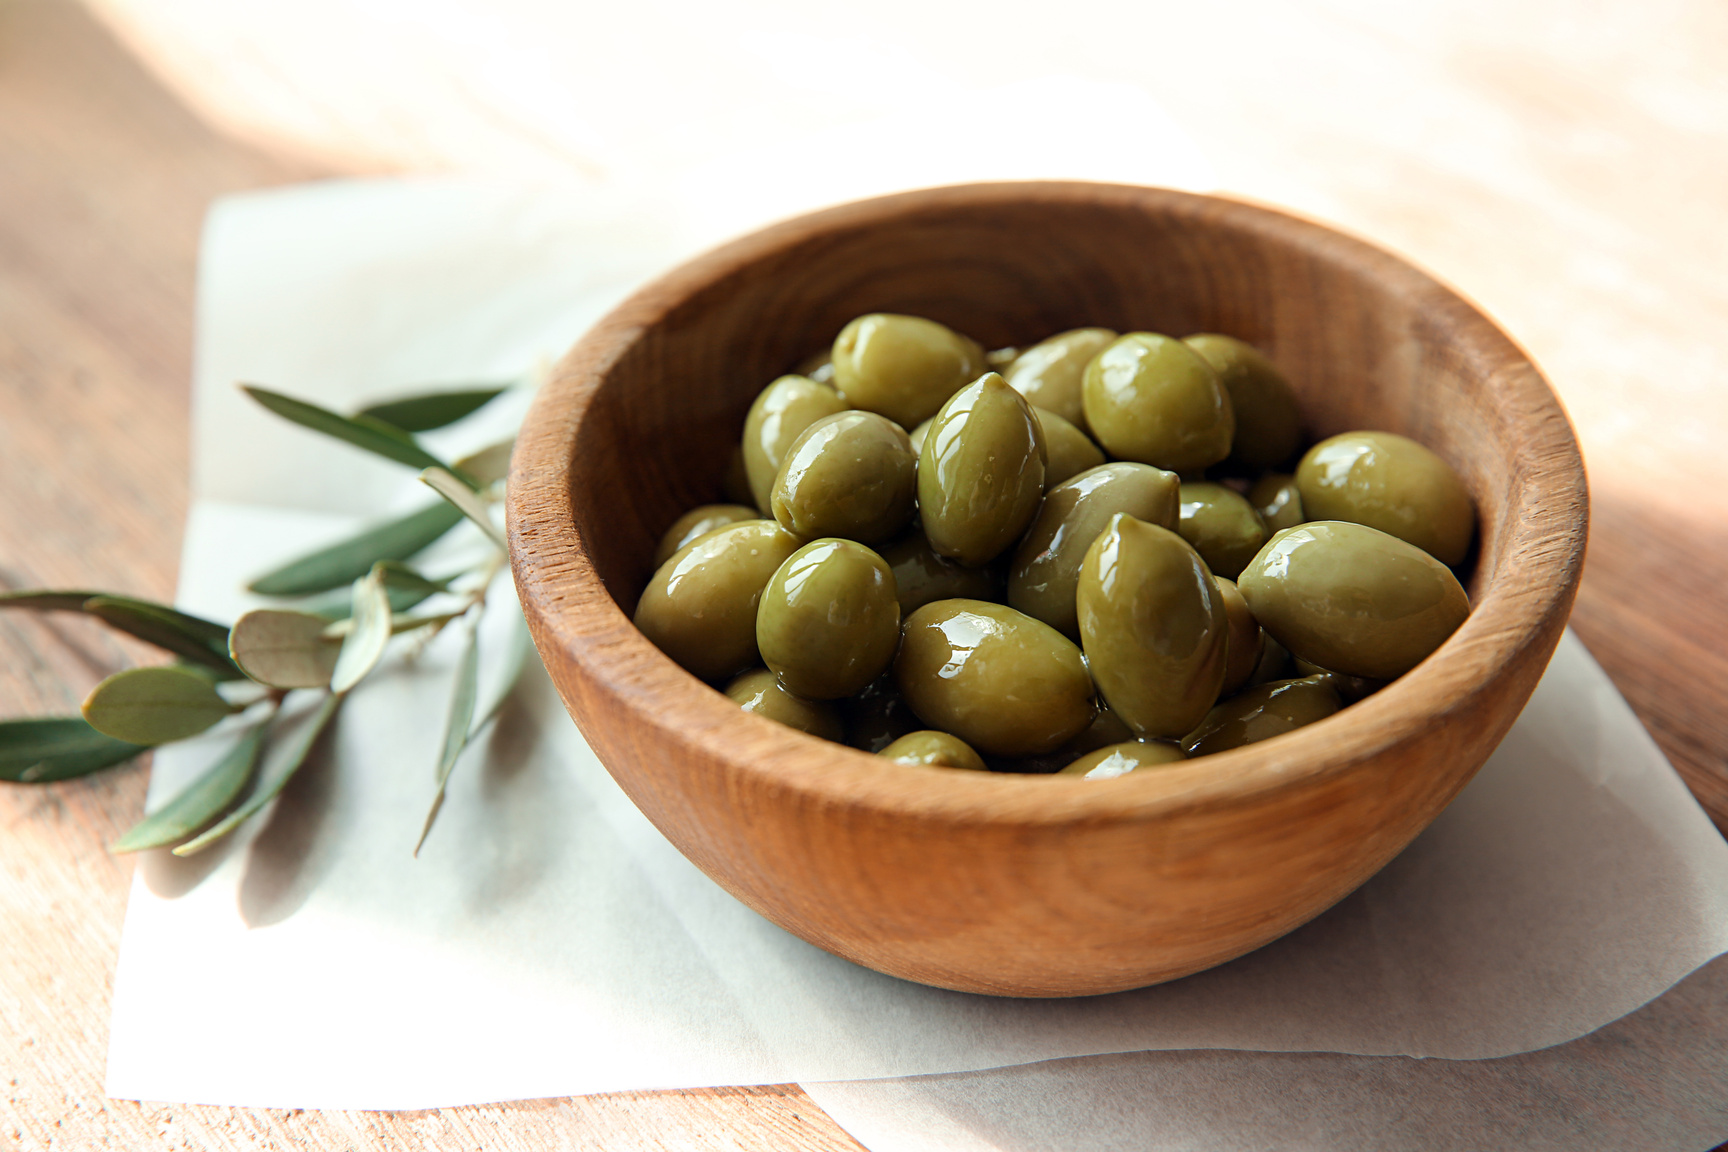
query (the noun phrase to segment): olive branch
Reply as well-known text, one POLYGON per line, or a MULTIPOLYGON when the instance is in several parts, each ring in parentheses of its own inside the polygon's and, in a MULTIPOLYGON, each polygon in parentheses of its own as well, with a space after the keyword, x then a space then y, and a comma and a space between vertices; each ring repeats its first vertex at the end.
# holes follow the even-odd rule
POLYGON ((204 772, 110 846, 117 853, 172 846, 176 856, 197 853, 233 831, 282 793, 356 685, 377 668, 394 636, 413 636, 422 644, 458 622, 465 630, 429 810, 414 850, 417 856, 442 806, 448 781, 462 750, 494 719, 526 663, 527 643, 514 644, 497 697, 485 710, 478 707, 478 637, 489 589, 507 565, 506 543, 489 510, 500 500, 513 440, 502 441, 448 464, 421 447, 414 434, 444 427, 473 413, 506 389, 494 386, 420 393, 344 415, 258 386, 241 385, 246 395, 279 417, 414 469, 440 499, 289 562, 250 581, 249 591, 285 601, 284 606, 256 609, 227 626, 148 600, 85 590, 28 590, 0 593, 0 608, 82 613, 174 655, 174 664, 127 669, 103 679, 83 701, 81 715, 0 720, 0 780, 38 784, 70 779, 122 763, 152 748, 196 736, 228 717, 245 718, 235 742, 204 772), (491 544, 484 558, 457 572, 432 578, 407 563, 466 519, 479 527, 491 544), (298 692, 317 692, 317 704, 293 722, 283 715, 286 698, 298 692), (438 611, 413 611, 431 600, 438 611))

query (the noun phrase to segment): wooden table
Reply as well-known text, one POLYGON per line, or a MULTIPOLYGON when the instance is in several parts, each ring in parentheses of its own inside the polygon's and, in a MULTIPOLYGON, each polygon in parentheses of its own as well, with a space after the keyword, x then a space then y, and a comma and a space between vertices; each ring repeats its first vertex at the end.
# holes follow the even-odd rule
MULTIPOLYGON (((1671 5, 1657 30, 1675 46, 1654 88, 1650 70, 1530 19, 1509 20, 1497 47, 1458 29, 1383 43, 1392 66, 1438 68, 1455 102, 1428 111, 1453 121, 1444 133, 1419 117, 1402 136, 1384 108, 1297 86, 1270 101, 1264 86, 1223 84, 1202 94, 1147 83, 1207 144, 1226 188, 1313 211, 1412 256, 1473 294, 1543 361, 1578 422, 1593 480, 1592 551, 1573 623, 1717 822, 1728 830, 1728 601, 1715 582, 1728 567, 1728 491, 1718 480, 1728 424, 1722 333, 1728 332, 1728 230, 1721 227, 1728 182, 1728 37, 1716 8, 1703 2, 1671 5), (1505 164, 1459 165, 1447 141, 1480 130, 1505 141, 1505 164)), ((184 108, 85 9, 61 0, 0 0, 0 585, 97 587, 171 598, 185 507, 193 285, 199 219, 212 196, 334 173, 332 165, 221 134, 184 108)), ((341 1113, 131 1104, 102 1097, 110 989, 132 863, 103 849, 141 813, 148 769, 144 764, 48 787, 0 786, 0 1061, 6 1082, 0 1136, 28 1147, 470 1147, 858 1147, 793 1086, 619 1095, 406 1113, 341 1113)), ((72 618, 0 613, 0 714, 70 713, 94 681, 146 654, 72 618)), ((1346 14, 1316 10, 1320 31, 1361 32, 1346 14)))

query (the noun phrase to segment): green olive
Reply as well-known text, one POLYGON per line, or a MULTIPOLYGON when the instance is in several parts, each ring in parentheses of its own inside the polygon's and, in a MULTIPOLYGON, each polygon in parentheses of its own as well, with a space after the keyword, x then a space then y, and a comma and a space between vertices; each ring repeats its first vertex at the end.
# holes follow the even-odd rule
POLYGON ((1076 599, 1081 636, 1092 675, 1112 709, 1141 737, 1176 739, 1190 731, 1216 702, 1225 674, 1228 624, 1222 597, 1199 554, 1175 532, 1119 513, 1089 547, 1080 569, 1076 599))
MULTIPOLYGON (((754 495, 750 487, 741 445, 735 444, 732 449, 723 478, 722 492, 728 502, 741 505, 754 504, 754 495)), ((764 509, 759 514, 766 514, 764 509)))
POLYGON ((909 440, 914 454, 921 454, 923 442, 929 429, 934 422, 934 416, 917 424, 909 433, 909 440))
POLYGON ((800 548, 779 567, 763 591, 756 619, 756 641, 763 660, 789 691, 809 699, 832 700, 860 692, 889 667, 899 640, 900 616, 892 572, 878 554, 851 540, 822 539, 800 548))
POLYGON ((1261 632, 1263 641, 1262 654, 1245 687, 1252 687, 1274 680, 1288 678, 1287 674, 1290 670, 1292 662, 1288 652, 1279 642, 1262 628, 1261 632))
POLYGON ((1022 349, 1011 346, 989 350, 985 354, 985 369, 1006 373, 1021 353, 1022 349))
POLYGON ((1183 342, 1204 357, 1218 373, 1230 398, 1237 422, 1229 458, 1252 469, 1284 464, 1296 453, 1301 441, 1301 425, 1295 394, 1273 364, 1253 346, 1235 338, 1216 334, 1200 334, 1187 337, 1183 342))
POLYGON ((821 384, 832 386, 834 377, 831 346, 814 353, 801 362, 795 370, 795 374, 809 378, 821 384))
POLYGON ((1308 677, 1302 679, 1275 681, 1252 688, 1214 707, 1196 728, 1182 740, 1182 747, 1191 758, 1225 751, 1278 736, 1336 713, 1342 706, 1340 697, 1326 677, 1308 677))
POLYGON ((1033 406, 1032 411, 1040 426, 1047 449, 1045 491, 1082 472, 1106 463, 1104 454, 1081 430, 1065 419, 1038 406, 1033 406))
POLYGON ((924 604, 943 599, 962 598, 991 600, 999 598, 998 580, 989 570, 964 566, 936 553, 930 545, 920 526, 915 524, 909 532, 880 552, 893 572, 903 619, 924 604))
POLYGON ((1346 675, 1323 668, 1311 661, 1297 659, 1292 661, 1298 676, 1307 677, 1321 677, 1328 680, 1345 703, 1354 703, 1386 687, 1387 681, 1346 675))
POLYGON ((1077 640, 1080 636, 1074 598, 1080 567, 1088 548, 1118 512, 1171 529, 1177 525, 1179 483, 1175 474, 1142 464, 1122 462, 1095 467, 1049 490, 1010 564, 1007 593, 1008 604, 1077 640))
POLYGON ((1461 625, 1470 610, 1467 595, 1451 571, 1430 554, 1394 536, 1363 525, 1334 521, 1314 521, 1277 533, 1241 575, 1238 586, 1259 623, 1294 656, 1343 674, 1390 681, 1407 671, 1433 652, 1461 625))
POLYGON ((1269 533, 1299 525, 1307 519, 1294 476, 1282 473, 1266 473, 1255 482, 1248 494, 1249 502, 1259 514, 1269 533))
POLYGON ((1094 716, 1093 685, 1078 647, 1054 629, 1011 608, 978 600, 954 599, 929 603, 908 617, 893 673, 903 696, 928 726, 953 733, 987 756, 1038 756, 1054 750, 1086 728, 1094 716))
POLYGON ((1059 774, 1078 776, 1085 779, 1109 779, 1141 770, 1179 763, 1187 759, 1182 748, 1171 742, 1130 740, 1105 746, 1075 760, 1060 770, 1059 774))
POLYGON ((664 534, 653 557, 653 564, 657 568, 681 548, 708 533, 735 522, 760 518, 760 514, 755 508, 737 504, 702 505, 684 514, 664 534))
POLYGON ((633 618, 637 627, 669 657, 700 679, 724 680, 760 663, 756 640, 757 607, 763 590, 782 563, 797 550, 801 542, 772 521, 752 520, 731 524, 685 546, 659 567, 643 593, 633 618))
POLYGON ((890 420, 870 412, 846 411, 817 420, 800 435, 789 450, 774 481, 771 502, 774 518, 787 530, 805 539, 832 536, 874 545, 890 540, 904 528, 914 512, 917 489, 917 464, 905 432, 890 420))
POLYGON ((987 370, 982 346, 934 321, 918 317, 879 313, 862 316, 846 325, 834 342, 832 353, 835 385, 852 406, 881 414, 908 429, 936 413, 948 398, 987 370))
POLYGON ((781 464, 799 436, 818 420, 847 410, 848 405, 834 389, 800 375, 787 375, 779 378, 766 387, 753 402, 746 419, 742 443, 746 471, 756 505, 765 513, 771 513, 772 488, 781 464))
POLYGON ((848 742, 853 746, 872 753, 879 752, 901 736, 920 729, 924 726, 903 699, 890 671, 871 683, 861 692, 840 702, 846 723, 848 742))
POLYGON ((987 563, 1016 541, 1032 520, 1044 491, 1045 453, 1042 432, 1030 406, 996 374, 988 373, 953 395, 942 407, 925 438, 917 466, 917 498, 924 532, 936 552, 973 567, 987 563))
POLYGON ((1117 338, 1117 332, 1102 328, 1082 328, 1061 333, 1026 349, 1004 373, 1008 383, 1033 405, 1051 411, 1070 423, 1083 427, 1082 382, 1086 366, 1094 357, 1117 338))
POLYGON ((826 740, 841 741, 844 731, 838 709, 832 703, 807 699, 792 694, 781 685, 773 672, 766 669, 758 669, 741 675, 726 686, 725 694, 743 709, 826 740))
POLYGON ((891 760, 928 766, 987 771, 987 767, 976 751, 963 741, 949 733, 927 729, 913 732, 893 742, 876 754, 891 760))
POLYGON ((1213 579, 1222 597, 1228 626, 1226 648, 1226 671, 1221 691, 1222 696, 1232 695, 1247 684, 1261 663, 1266 637, 1234 582, 1226 577, 1214 575, 1213 579))
POLYGON ((1134 741, 1134 733, 1109 707, 1107 702, 1099 705, 1097 714, 1089 726, 1058 750, 1059 754, 1066 753, 1070 760, 1087 754, 1105 746, 1134 741))
POLYGON ((1181 341, 1155 333, 1135 332, 1120 337, 1097 355, 1086 367, 1082 392, 1086 427, 1110 455, 1182 473, 1195 472, 1227 458, 1236 424, 1230 399, 1217 373, 1203 357, 1181 341))
POLYGON ((1469 492, 1453 468, 1426 447, 1408 438, 1385 432, 1350 432, 1324 440, 1306 452, 1295 473, 1305 514, 1312 519, 1348 521, 1369 526, 1409 542, 1447 565, 1458 565, 1466 556, 1474 530, 1475 513, 1469 492))
POLYGON ((1200 554, 1214 574, 1234 579, 1254 557, 1266 541, 1268 534, 1257 512, 1245 498, 1230 488, 1214 482, 1182 482, 1180 490, 1180 516, 1177 530, 1200 554))

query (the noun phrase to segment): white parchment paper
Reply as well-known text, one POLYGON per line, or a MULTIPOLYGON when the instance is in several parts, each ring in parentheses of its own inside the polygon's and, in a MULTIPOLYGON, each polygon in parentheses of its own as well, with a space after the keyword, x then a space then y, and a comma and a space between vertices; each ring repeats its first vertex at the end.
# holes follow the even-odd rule
MULTIPOLYGON (((1093 1053, 1212 1048, 1476 1057, 1504 1055, 1572 1039, 1640 1005, 1728 947, 1728 849, 1580 644, 1568 638, 1521 722, 1482 774, 1409 850, 1359 892, 1292 936, 1219 969, 1154 989, 1086 1000, 1013 1002, 923 988, 869 972, 802 943, 737 904, 680 857, 632 807, 593 758, 542 677, 535 676, 459 768, 439 825, 418 861, 408 856, 429 798, 452 655, 445 640, 363 685, 344 712, 334 739, 265 817, 217 852, 188 861, 153 855, 137 873, 116 978, 108 1089, 113 1096, 275 1106, 404 1108, 623 1089, 947 1074, 1093 1053)), ((188 525, 180 600, 187 608, 229 619, 249 603, 237 590, 247 575, 353 527, 352 508, 424 500, 402 473, 236 403, 231 382, 243 378, 343 406, 422 383, 516 375, 558 352, 632 283, 678 256, 700 231, 639 198, 446 182, 336 185, 225 200, 213 216, 203 262, 196 395, 196 502, 188 525)), ((217 753, 222 733, 159 753, 150 803, 159 805, 217 753)), ((484 442, 510 408, 438 435, 450 452, 484 442)))

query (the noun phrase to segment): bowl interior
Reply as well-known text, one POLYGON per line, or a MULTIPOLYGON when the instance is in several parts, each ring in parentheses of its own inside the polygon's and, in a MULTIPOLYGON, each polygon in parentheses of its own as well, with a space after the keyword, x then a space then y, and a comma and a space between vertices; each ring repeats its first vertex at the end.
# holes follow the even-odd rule
POLYGON ((762 386, 829 344, 848 319, 875 310, 930 316, 991 346, 1031 343, 1070 327, 1095 326, 1166 333, 1223 332, 1265 350, 1292 381, 1311 439, 1355 428, 1395 431, 1428 445, 1458 468, 1481 510, 1480 561, 1471 561, 1471 594, 1478 595, 1503 557, 1503 513, 1531 460, 1520 460, 1519 411, 1485 384, 1512 359, 1528 368, 1503 337, 1461 301, 1403 263, 1328 230, 1271 212, 1207 198, 1104 187, 1090 198, 1019 196, 928 198, 885 219, 881 201, 829 213, 829 227, 784 239, 732 267, 686 266, 689 293, 663 292, 672 302, 607 369, 579 426, 571 480, 574 490, 594 495, 573 503, 595 569, 626 613, 651 574, 649 560, 660 533, 693 504, 721 501, 721 478, 750 403, 762 386))

